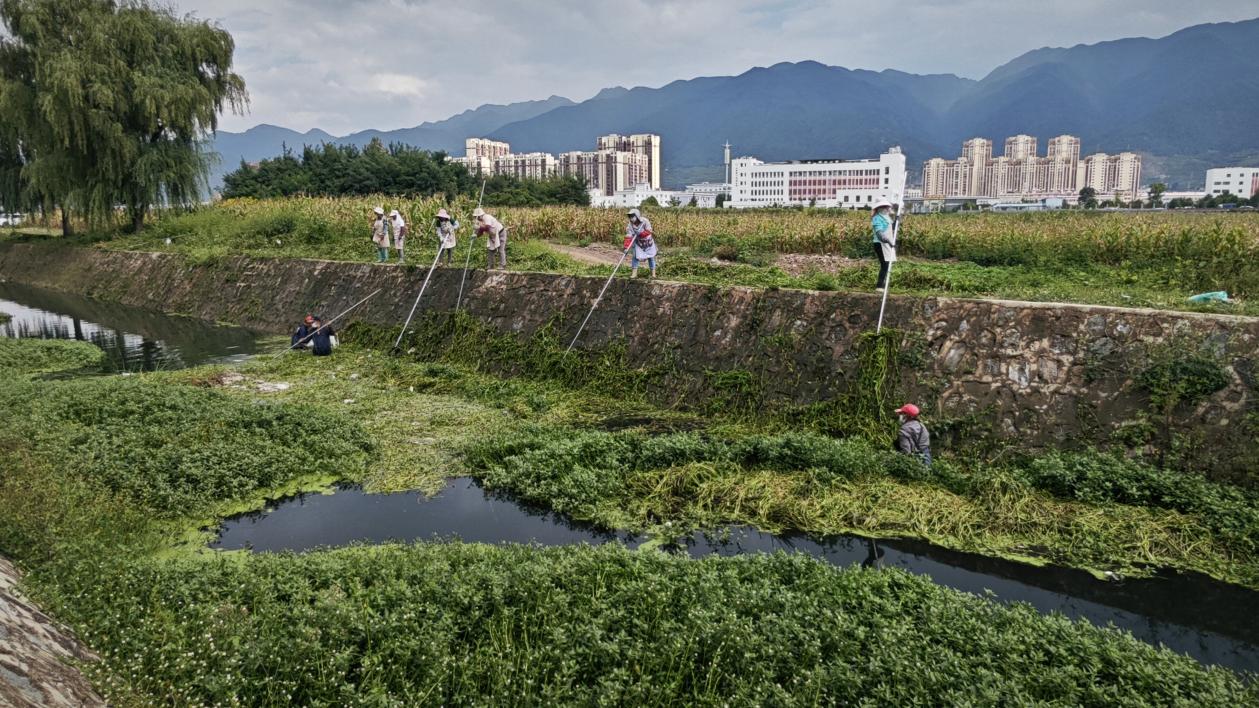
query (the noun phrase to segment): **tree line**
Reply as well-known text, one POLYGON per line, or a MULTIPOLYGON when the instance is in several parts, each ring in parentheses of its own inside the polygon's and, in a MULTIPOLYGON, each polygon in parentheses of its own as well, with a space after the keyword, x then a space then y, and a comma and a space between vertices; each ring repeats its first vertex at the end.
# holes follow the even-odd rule
MULTIPOLYGON (((397 144, 386 146, 377 138, 365 147, 327 143, 317 146, 305 146, 299 156, 286 147, 281 155, 252 164, 242 161, 238 168, 224 177, 223 198, 269 198, 299 195, 324 196, 349 196, 374 194, 428 196, 435 194, 479 194, 481 180, 460 164, 448 161, 445 154, 397 144)), ((589 198, 584 181, 573 177, 555 177, 537 180, 500 175, 486 179, 484 204, 502 206, 534 206, 560 204, 589 205, 589 198)))
POLYGON ((123 214, 134 229, 140 229, 151 207, 194 203, 206 192, 210 155, 205 146, 225 108, 242 112, 248 98, 243 79, 232 71, 234 42, 229 33, 210 22, 176 16, 173 9, 141 0, 0 0, 0 201, 6 211, 60 211, 67 233, 72 215, 93 223, 112 224, 123 214))

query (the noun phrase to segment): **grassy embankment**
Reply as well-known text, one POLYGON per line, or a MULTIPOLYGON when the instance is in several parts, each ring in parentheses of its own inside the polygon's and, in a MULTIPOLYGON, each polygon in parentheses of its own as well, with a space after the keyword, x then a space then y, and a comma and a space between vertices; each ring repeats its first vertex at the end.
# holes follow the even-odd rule
MULTIPOLYGON (((114 703, 345 704, 501 702, 773 703, 784 702, 1152 704, 1238 705, 1259 699, 1254 686, 1121 635, 958 594, 896 571, 835 570, 801 558, 772 557, 691 561, 612 548, 547 550, 440 544, 354 548, 295 556, 210 553, 189 542, 189 531, 231 510, 256 506, 265 494, 346 478, 377 488, 435 487, 446 474, 471 473, 584 518, 645 529, 670 518, 684 523, 723 519, 915 533, 953 522, 962 548, 1045 542, 1082 562, 1143 560, 1212 570, 1255 586, 1254 556, 1194 512, 1120 505, 1107 478, 1073 474, 1073 463, 984 472, 945 462, 938 480, 867 443, 776 431, 772 423, 655 411, 638 396, 616 401, 555 377, 502 380, 447 363, 400 360, 349 346, 330 361, 303 357, 132 377, 32 380, 30 373, 77 369, 96 354, 84 344, 0 341, 0 445, 7 473, 0 481, 0 551, 19 559, 35 597, 79 632, 104 658, 89 674, 114 703), (597 431, 639 418, 650 428, 704 425, 703 435, 597 431), (257 382, 280 380, 292 387, 266 394, 257 382)), ((1136 467, 1121 477, 1123 493, 1157 493, 1158 475, 1136 467)), ((1212 487, 1189 487, 1186 494, 1220 492, 1212 487)))
MULTIPOLYGON (((985 297, 1259 314, 1259 306, 1246 300, 1259 291, 1259 215, 1152 212, 1147 214, 1070 212, 1035 214, 963 214, 912 216, 904 223, 895 290, 907 294, 985 297), (1194 305, 1185 300, 1194 293, 1223 289, 1243 301, 1233 305, 1194 305)), ((872 290, 876 265, 871 256, 866 212, 665 210, 650 211, 662 249, 662 278, 702 283, 835 290, 872 290), (790 268, 779 261, 783 254, 805 254, 790 268)), ((376 202, 400 207, 424 233, 411 237, 412 262, 428 263, 434 251, 425 229, 442 201, 376 198, 298 198, 266 201, 231 201, 189 214, 167 216, 141 235, 110 238, 104 245, 110 248, 177 251, 202 260, 235 254, 369 261, 376 257, 367 236, 367 214, 376 202)), ((512 269, 607 275, 611 266, 582 264, 545 246, 542 242, 582 245, 598 243, 619 247, 624 227, 619 211, 552 207, 500 210, 500 219, 513 227, 512 269)), ((452 207, 457 215, 470 212, 472 205, 458 200, 452 207)))

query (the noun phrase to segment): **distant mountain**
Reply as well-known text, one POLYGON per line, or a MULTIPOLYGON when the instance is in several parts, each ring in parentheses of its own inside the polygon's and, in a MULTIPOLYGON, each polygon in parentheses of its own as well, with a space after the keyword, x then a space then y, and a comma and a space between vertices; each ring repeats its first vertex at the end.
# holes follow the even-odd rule
MULTIPOLYGON (((1152 176, 1185 186, 1201 185, 1201 165, 1254 160, 1259 154, 1259 71, 1259 21, 1197 25, 1158 39, 1139 38, 1031 51, 1003 65, 978 81, 947 75, 918 75, 897 71, 852 70, 806 61, 753 69, 739 75, 675 81, 659 88, 608 88, 580 104, 559 97, 505 106, 483 106, 443 121, 391 132, 366 131, 334 140, 364 145, 373 137, 451 152, 461 151, 465 137, 482 136, 508 140, 518 151, 592 149, 598 134, 652 132, 662 135, 666 182, 675 187, 694 174, 720 174, 721 143, 729 139, 738 155, 753 155, 768 160, 872 156, 897 143, 906 151, 912 169, 929 156, 956 156, 963 139, 979 135, 1001 141, 1013 134, 1029 133, 1045 141, 1064 132, 1081 137, 1085 152, 1132 150, 1147 154, 1152 176)), ((330 138, 319 130, 304 134, 261 125, 243 134, 221 133, 216 143, 228 166, 278 153, 282 141, 294 147, 330 138)))
POLYGON ((626 133, 653 132, 662 135, 662 160, 666 166, 687 167, 721 163, 722 141, 731 140, 739 154, 771 159, 834 157, 875 154, 893 144, 901 144, 907 151, 921 155, 941 148, 943 134, 937 123, 938 111, 975 82, 953 76, 917 76, 900 72, 853 71, 812 62, 800 62, 756 68, 734 77, 707 77, 674 82, 658 89, 644 88, 603 92, 593 99, 505 126, 489 134, 525 149, 555 152, 593 148, 596 136, 612 132, 626 133))
POLYGON ((952 107, 948 117, 954 142, 973 134, 997 137, 1023 132, 1046 138, 1063 132, 1080 136, 1087 151, 1128 149, 1161 155, 1240 154, 1259 150, 1259 131, 1255 127, 1259 109, 1259 23, 1259 19, 1242 22, 1197 25, 1159 39, 1127 39, 1069 48, 1043 49, 1030 52, 994 70, 952 107))

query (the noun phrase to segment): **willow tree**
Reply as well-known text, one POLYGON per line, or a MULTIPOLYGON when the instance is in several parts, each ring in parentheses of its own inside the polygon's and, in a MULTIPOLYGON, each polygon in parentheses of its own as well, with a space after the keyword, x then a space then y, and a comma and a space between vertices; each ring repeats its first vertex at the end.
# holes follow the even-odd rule
POLYGON ((0 20, 10 36, 0 39, 0 110, 13 154, 21 155, 21 188, 27 200, 56 205, 99 222, 111 220, 121 207, 136 230, 142 227, 148 210, 158 204, 187 205, 206 193, 210 158, 206 143, 224 110, 242 111, 247 98, 243 80, 232 71, 234 43, 228 32, 206 21, 176 16, 172 10, 141 0, 0 0, 0 20))

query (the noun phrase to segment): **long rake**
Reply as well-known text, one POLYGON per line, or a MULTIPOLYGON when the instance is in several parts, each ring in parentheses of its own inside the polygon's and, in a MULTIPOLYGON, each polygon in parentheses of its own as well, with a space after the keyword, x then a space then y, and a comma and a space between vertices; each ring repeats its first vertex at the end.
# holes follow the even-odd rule
POLYGON ((394 355, 399 351, 401 342, 404 337, 417 309, 421 299, 430 281, 432 275, 440 258, 442 250, 439 242, 434 260, 424 280, 421 288, 416 298, 405 322, 391 351, 394 355))
MULTIPOLYGON (((470 236, 468 249, 463 272, 460 284, 455 311, 457 312, 461 309, 462 298, 472 255, 476 239, 475 236, 470 236)), ((481 207, 486 185, 486 180, 483 181, 478 200, 477 207, 481 207)))
POLYGON ((582 323, 565 353, 566 356, 573 349, 581 334, 603 297, 606 291, 619 269, 634 246, 633 241, 631 241, 630 245, 624 250, 623 254, 592 304, 590 310, 582 323))

